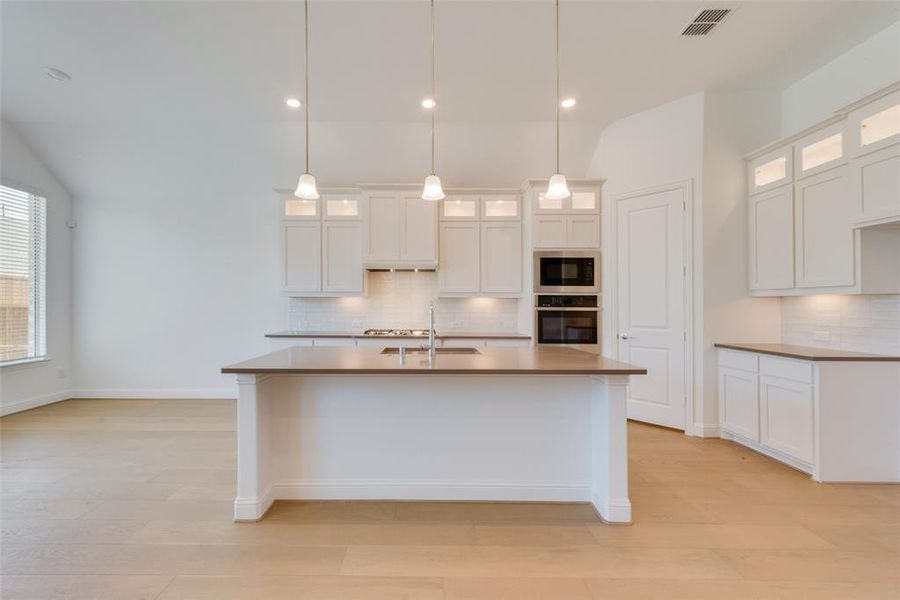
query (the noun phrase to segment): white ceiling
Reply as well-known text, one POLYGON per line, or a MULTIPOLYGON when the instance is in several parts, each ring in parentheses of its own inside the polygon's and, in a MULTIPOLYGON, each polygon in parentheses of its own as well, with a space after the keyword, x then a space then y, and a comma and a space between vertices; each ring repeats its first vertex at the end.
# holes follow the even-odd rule
MULTIPOLYGON (((236 176, 242 168, 263 169, 256 175, 269 186, 290 186, 302 162, 302 111, 287 110, 282 100, 289 95, 301 96, 303 10, 301 2, 3 2, 2 9, 2 117, 14 123, 77 195, 103 185, 101 174, 115 164, 140 176, 142 165, 169 163, 183 171, 197 158, 195 179, 236 176), (41 72, 48 65, 70 72, 74 80, 61 85, 41 72)), ((563 167, 574 176, 584 172, 601 129, 615 119, 703 89, 781 88, 899 19, 898 2, 746 2, 709 38, 685 39, 677 34, 698 10, 711 2, 613 2, 562 0, 562 92, 578 99, 577 108, 564 116, 563 167)), ((544 176, 552 171, 553 63, 553 2, 437 0, 438 169, 448 185, 517 185, 524 177, 544 176)), ((427 116, 418 103, 429 92, 427 1, 311 1, 312 166, 321 181, 332 184, 368 181, 418 181, 428 168, 427 116)))

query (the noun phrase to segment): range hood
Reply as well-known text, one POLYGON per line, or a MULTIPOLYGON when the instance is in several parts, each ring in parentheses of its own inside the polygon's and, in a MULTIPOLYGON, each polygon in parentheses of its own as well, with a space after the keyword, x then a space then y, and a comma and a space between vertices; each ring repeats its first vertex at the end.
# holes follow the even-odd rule
POLYGON ((396 267, 366 266, 365 270, 369 272, 436 272, 437 268, 432 266, 426 267, 410 267, 406 266, 402 267, 396 267))

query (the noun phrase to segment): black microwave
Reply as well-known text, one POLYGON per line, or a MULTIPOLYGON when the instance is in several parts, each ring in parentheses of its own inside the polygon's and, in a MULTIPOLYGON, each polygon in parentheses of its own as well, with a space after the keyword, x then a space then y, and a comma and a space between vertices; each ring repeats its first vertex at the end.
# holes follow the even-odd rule
POLYGON ((548 251, 534 253, 534 292, 563 294, 568 293, 600 293, 601 289, 600 270, 600 251, 548 251))

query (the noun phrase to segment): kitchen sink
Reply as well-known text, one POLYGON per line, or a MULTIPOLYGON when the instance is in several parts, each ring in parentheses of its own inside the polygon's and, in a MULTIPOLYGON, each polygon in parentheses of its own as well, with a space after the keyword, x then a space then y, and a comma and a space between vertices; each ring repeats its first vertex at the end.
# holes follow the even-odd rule
MULTIPOLYGON (((444 347, 435 349, 435 354, 479 354, 480 352, 477 348, 471 347, 444 347)), ((405 347, 405 353, 410 354, 428 354, 428 348, 418 347, 405 347)), ((381 352, 381 354, 388 354, 395 355, 400 353, 400 347, 386 347, 381 352)))

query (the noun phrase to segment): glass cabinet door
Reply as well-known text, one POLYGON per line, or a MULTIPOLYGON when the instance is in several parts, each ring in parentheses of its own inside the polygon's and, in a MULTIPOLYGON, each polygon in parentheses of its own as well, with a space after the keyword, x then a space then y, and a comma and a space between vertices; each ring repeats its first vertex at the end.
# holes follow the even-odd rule
POLYGON ((336 194, 328 193, 323 195, 324 203, 324 215, 326 219, 354 219, 359 217, 359 198, 354 194, 336 194))
POLYGON ((449 195, 441 203, 441 220, 477 220, 479 214, 478 209, 479 197, 475 195, 449 195))
POLYGON ((282 194, 282 214, 285 219, 318 219, 318 200, 306 200, 295 197, 293 194, 282 194))
POLYGON ((846 138, 844 134, 846 127, 845 120, 825 127, 803 138, 796 143, 798 160, 797 178, 802 178, 844 164, 846 160, 845 142, 846 138))
POLYGON ((752 160, 749 164, 748 182, 749 190, 751 194, 774 188, 791 182, 793 175, 793 147, 788 145, 752 160))

